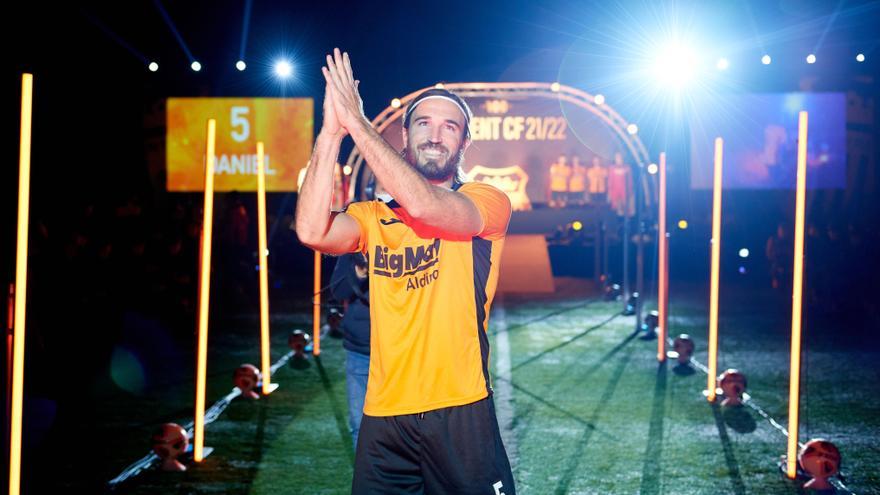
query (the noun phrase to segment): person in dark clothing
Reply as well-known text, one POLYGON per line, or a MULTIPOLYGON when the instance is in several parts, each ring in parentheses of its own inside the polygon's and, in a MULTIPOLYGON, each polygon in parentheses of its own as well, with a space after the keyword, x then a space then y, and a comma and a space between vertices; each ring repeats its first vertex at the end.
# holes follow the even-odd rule
POLYGON ((339 256, 331 278, 330 287, 335 299, 348 304, 341 324, 343 332, 343 345, 346 351, 346 377, 349 408, 349 424, 354 446, 356 446, 361 422, 369 370, 370 352, 370 320, 368 274, 367 270, 368 264, 366 256, 359 252, 339 256))

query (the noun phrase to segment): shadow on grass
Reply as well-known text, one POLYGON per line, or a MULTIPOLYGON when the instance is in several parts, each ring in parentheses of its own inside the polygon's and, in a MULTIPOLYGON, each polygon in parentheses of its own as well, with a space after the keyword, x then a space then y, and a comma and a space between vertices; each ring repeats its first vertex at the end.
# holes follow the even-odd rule
POLYGON ((655 494, 660 492, 660 482, 661 460, 663 445, 663 425, 664 421, 668 374, 666 361, 658 364, 648 436, 648 441, 643 460, 643 470, 640 489, 640 494, 655 494))
POLYGON ((716 425, 718 430, 729 475, 732 484, 733 492, 738 495, 744 495, 746 491, 741 475, 738 463, 734 454, 723 416, 720 406, 716 403, 712 403, 711 406, 716 425))
POLYGON ((320 356, 314 356, 314 360, 324 389, 330 403, 342 442, 348 446, 347 450, 350 463, 354 468, 354 450, 351 446, 351 434, 348 427, 347 416, 347 407, 342 407, 336 399, 332 389, 333 387, 327 375, 321 360, 320 356))
MULTIPOLYGON (((569 456, 569 461, 567 466, 555 489, 554 493, 559 494, 564 494, 568 492, 572 479, 578 471, 577 470, 581 462, 584 450, 591 437, 595 427, 585 428, 583 434, 576 445, 576 450, 573 454, 569 456)), ((593 425, 598 421, 602 411, 612 397, 632 355, 632 348, 626 355, 621 358, 617 366, 613 372, 588 422, 589 424, 593 425)), ((609 356, 615 353, 633 338, 635 334, 632 334, 625 340, 605 356, 609 356)), ((606 361, 607 357, 601 360, 606 361)))
POLYGON ((514 371, 542 358, 546 355, 562 348, 576 341, 585 336, 609 323, 622 314, 616 313, 610 317, 563 342, 542 351, 532 357, 528 358, 512 367, 510 371, 514 371))
POLYGON ((601 299, 596 298, 594 299, 590 299, 580 304, 555 310, 546 314, 524 322, 509 326, 499 330, 491 332, 489 336, 493 336, 503 332, 510 332, 550 318, 571 311, 584 308, 600 300, 601 299))
POLYGON ((727 408, 723 408, 721 412, 724 422, 727 426, 740 433, 750 433, 756 431, 757 425, 751 414, 743 407, 729 407, 727 408))

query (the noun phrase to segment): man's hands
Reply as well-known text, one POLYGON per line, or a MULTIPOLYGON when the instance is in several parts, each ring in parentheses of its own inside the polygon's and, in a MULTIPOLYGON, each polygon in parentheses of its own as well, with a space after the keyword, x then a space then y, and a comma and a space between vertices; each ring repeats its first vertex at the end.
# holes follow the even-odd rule
POLYGON ((366 119, 363 110, 363 102, 358 91, 359 82, 354 79, 348 54, 335 48, 332 55, 327 55, 327 66, 322 68, 326 83, 324 106, 324 130, 334 136, 343 137, 349 132, 353 126, 364 123, 366 119))

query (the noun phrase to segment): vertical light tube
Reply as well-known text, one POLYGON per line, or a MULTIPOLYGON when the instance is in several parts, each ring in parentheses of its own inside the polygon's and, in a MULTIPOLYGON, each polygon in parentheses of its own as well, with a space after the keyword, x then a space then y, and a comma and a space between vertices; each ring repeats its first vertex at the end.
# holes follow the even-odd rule
POLYGON ((720 264, 721 227, 722 187, 722 170, 723 140, 719 136, 715 141, 714 164, 713 196, 711 252, 710 312, 709 318, 708 373, 707 396, 708 401, 715 402, 716 396, 718 329, 718 315, 720 264))
POLYGON ((794 253, 791 340, 789 407, 788 429, 787 474, 789 478, 794 479, 796 475, 799 420, 799 390, 800 368, 803 282, 805 205, 806 185, 806 163, 808 116, 807 111, 801 111, 799 115, 797 162, 796 214, 795 220, 794 253))
POLYGON ((18 495, 20 491, 22 418, 25 342, 25 313, 26 307, 29 207, 31 139, 33 88, 33 75, 26 73, 22 75, 19 180, 15 291, 14 312, 12 386, 10 412, 9 495, 18 495))
POLYGON ((666 300, 668 287, 666 283, 668 275, 666 271, 668 267, 666 260, 668 245, 666 241, 667 228, 666 223, 667 210, 666 158, 665 152, 661 152, 659 159, 659 185, 658 216, 658 292, 658 327, 659 327, 657 356, 658 362, 664 362, 666 358, 667 312, 666 300))
POLYGON ((204 421, 206 386, 206 372, 210 282, 213 212, 214 172, 216 123, 215 119, 209 119, 207 125, 207 136, 203 220, 200 261, 199 304, 198 337, 194 425, 193 458, 195 462, 201 462, 204 457, 204 421))
POLYGON ((269 324, 268 266, 267 259, 268 254, 266 224, 266 218, 264 142, 257 142, 257 166, 258 170, 257 185, 258 231, 260 302, 261 356, 262 392, 265 396, 270 393, 271 374, 269 324))
POLYGON ((321 253, 315 250, 314 255, 314 268, 313 297, 313 354, 317 357, 320 353, 320 337, 321 297, 321 253))

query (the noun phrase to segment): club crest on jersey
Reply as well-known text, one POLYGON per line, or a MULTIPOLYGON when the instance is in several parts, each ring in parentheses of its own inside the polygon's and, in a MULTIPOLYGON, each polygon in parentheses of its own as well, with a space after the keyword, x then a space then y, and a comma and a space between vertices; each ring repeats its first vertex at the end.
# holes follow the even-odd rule
POLYGON ((435 239, 432 243, 424 245, 411 247, 404 247, 402 252, 391 251, 387 246, 378 245, 375 247, 373 273, 377 275, 392 278, 411 277, 407 283, 407 290, 424 287, 439 276, 438 270, 427 271, 439 262, 440 239, 435 239))

